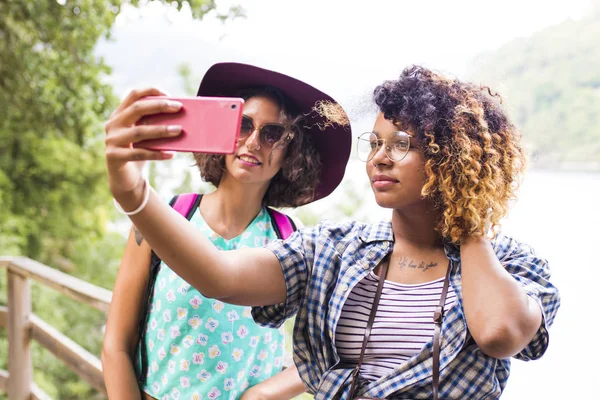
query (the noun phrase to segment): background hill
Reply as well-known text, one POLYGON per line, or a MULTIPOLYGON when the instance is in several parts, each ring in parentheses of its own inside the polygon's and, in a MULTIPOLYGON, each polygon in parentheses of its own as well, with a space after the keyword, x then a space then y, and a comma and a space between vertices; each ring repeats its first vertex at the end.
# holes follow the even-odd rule
POLYGON ((537 166, 566 168, 575 167, 600 168, 600 13, 597 8, 589 17, 576 21, 567 21, 539 32, 528 38, 515 40, 495 51, 479 57, 471 74, 476 81, 488 83, 502 94, 516 124, 522 131, 526 140, 532 147, 537 166))

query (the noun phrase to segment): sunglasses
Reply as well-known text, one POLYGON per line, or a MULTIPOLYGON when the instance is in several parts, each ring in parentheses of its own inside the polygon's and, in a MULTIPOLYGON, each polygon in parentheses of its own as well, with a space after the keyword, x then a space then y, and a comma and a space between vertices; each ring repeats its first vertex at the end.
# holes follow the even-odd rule
MULTIPOLYGON (((254 131, 258 129, 261 144, 266 147, 271 147, 275 144, 280 141, 286 132, 286 128, 281 124, 271 123, 260 126, 256 126, 252 118, 245 115, 243 115, 240 130, 240 139, 246 139, 253 134, 254 131)), ((291 139, 294 135, 289 134, 286 139, 291 139)))

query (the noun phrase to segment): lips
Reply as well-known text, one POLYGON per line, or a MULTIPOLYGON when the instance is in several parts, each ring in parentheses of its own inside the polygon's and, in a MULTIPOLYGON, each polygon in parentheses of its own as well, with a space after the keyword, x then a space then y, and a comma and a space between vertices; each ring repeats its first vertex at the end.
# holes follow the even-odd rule
POLYGON ((388 182, 389 183, 398 183, 399 181, 386 175, 378 174, 372 177, 372 182, 375 183, 379 182, 384 183, 388 182))
POLYGON ((386 191, 391 189, 395 187, 395 185, 399 183, 399 181, 386 175, 378 174, 371 177, 372 184, 372 188, 377 191, 386 191))
POLYGON ((237 156, 238 159, 245 163, 256 165, 261 165, 262 163, 255 157, 251 155, 247 154, 242 154, 237 156))

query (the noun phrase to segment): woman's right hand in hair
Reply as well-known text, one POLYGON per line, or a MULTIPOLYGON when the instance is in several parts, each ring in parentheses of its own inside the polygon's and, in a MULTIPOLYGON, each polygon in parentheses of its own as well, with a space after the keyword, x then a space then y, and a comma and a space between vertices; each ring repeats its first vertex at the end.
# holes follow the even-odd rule
POLYGON ((143 140, 178 136, 181 132, 181 126, 147 125, 136 126, 137 122, 144 116, 160 113, 174 113, 179 111, 182 103, 161 99, 144 98, 150 96, 166 96, 160 90, 152 88, 131 91, 111 116, 105 125, 106 159, 110 189, 114 197, 120 202, 136 204, 132 198, 139 197, 141 203, 143 191, 142 167, 146 160, 165 160, 173 157, 173 153, 139 148, 134 148, 132 144, 143 140))

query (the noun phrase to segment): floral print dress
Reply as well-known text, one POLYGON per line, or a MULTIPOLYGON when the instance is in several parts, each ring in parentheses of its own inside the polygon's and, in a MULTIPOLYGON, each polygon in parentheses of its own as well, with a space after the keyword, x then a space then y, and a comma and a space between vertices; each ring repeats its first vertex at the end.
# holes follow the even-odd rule
MULTIPOLYGON (((163 262, 157 276, 150 308, 145 343, 148 360, 148 376, 141 389, 153 397, 162 400, 237 399, 248 388, 278 373, 282 369, 284 338, 282 331, 261 327, 254 323, 251 313, 251 307, 236 306, 203 296, 169 268, 163 262)), ((228 241, 211 230, 197 210, 190 221, 221 250, 229 250, 251 247, 260 247, 277 238, 267 211, 263 208, 242 234, 228 241)))

